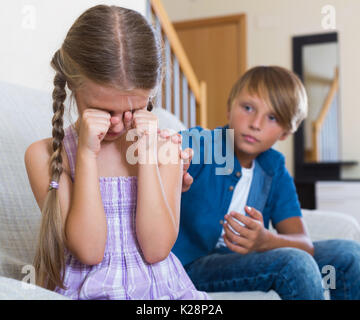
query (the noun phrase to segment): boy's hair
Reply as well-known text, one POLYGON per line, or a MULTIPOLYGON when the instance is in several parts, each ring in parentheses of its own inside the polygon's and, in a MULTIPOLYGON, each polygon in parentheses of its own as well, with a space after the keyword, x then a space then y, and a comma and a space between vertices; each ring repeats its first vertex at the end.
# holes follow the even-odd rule
MULTIPOLYGON (((54 115, 52 119, 53 154, 50 159, 49 168, 51 180, 58 182, 63 171, 62 162, 62 142, 64 137, 63 120, 66 93, 65 88, 67 84, 71 90, 75 90, 87 79, 101 85, 112 86, 121 90, 142 89, 155 89, 161 81, 162 73, 162 56, 161 43, 155 33, 154 29, 140 13, 132 10, 114 6, 99 5, 86 10, 74 23, 69 30, 60 49, 56 51, 51 61, 51 65, 55 71, 53 97, 53 107, 54 115)), ((52 290, 57 287, 64 288, 65 251, 64 230, 60 209, 59 196, 56 189, 50 189, 47 194, 42 211, 42 217, 38 244, 34 262, 37 284, 52 290)))
POLYGON ((238 79, 232 88, 227 101, 229 111, 233 103, 243 89, 247 91, 251 95, 256 95, 264 100, 273 110, 281 126, 290 132, 294 133, 307 115, 308 103, 306 91, 299 77, 292 72, 284 68, 277 66, 260 66, 250 69, 238 79))

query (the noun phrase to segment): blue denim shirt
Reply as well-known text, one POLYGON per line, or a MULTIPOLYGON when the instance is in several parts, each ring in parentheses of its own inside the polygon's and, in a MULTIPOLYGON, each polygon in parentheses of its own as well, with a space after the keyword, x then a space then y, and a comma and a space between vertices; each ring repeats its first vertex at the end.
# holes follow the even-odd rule
MULTIPOLYGON (((235 186, 241 177, 242 168, 233 151, 234 147, 233 138, 226 134, 227 125, 211 130, 205 130, 199 126, 181 132, 183 140, 183 148, 192 147, 194 151, 193 159, 188 171, 194 179, 193 183, 190 189, 182 194, 180 224, 179 234, 172 251, 180 260, 184 266, 200 257, 207 255, 213 250, 221 234, 222 227, 220 223, 229 208, 235 186), (191 139, 191 135, 201 137, 200 139, 191 139)), ((281 221, 288 218, 302 215, 294 183, 285 166, 284 156, 280 152, 270 149, 256 157, 253 177, 247 201, 247 205, 255 208, 263 214, 264 225, 268 229, 270 220, 274 226, 281 221)))

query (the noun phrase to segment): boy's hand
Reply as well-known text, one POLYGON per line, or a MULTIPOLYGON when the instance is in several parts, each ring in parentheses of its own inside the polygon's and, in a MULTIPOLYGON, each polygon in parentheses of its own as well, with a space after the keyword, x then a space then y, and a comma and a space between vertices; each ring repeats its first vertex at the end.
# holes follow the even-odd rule
POLYGON ((164 129, 160 130, 159 128, 158 133, 163 139, 171 139, 173 143, 178 143, 179 145, 179 156, 182 161, 183 159, 183 173, 182 188, 182 192, 185 192, 189 190, 193 182, 193 178, 192 177, 187 171, 191 163, 193 155, 193 151, 191 148, 187 148, 183 150, 181 148, 182 138, 180 134, 178 133, 171 134, 168 129, 164 129))
POLYGON ((231 212, 225 216, 224 230, 225 232, 224 236, 224 241, 228 248, 233 251, 241 254, 245 254, 256 251, 259 252, 266 250, 266 244, 268 240, 269 232, 264 226, 262 214, 257 210, 255 208, 245 207, 245 211, 250 215, 248 216, 235 212, 231 212), (244 227, 235 221, 232 216, 244 224, 244 227), (229 225, 237 232, 241 235, 235 234, 229 227, 229 225))
POLYGON ((188 148, 184 150, 180 150, 180 156, 182 160, 183 158, 183 175, 182 188, 182 192, 185 192, 189 190, 193 182, 193 178, 192 177, 187 171, 189 167, 192 160, 193 154, 193 150, 190 148, 188 148))

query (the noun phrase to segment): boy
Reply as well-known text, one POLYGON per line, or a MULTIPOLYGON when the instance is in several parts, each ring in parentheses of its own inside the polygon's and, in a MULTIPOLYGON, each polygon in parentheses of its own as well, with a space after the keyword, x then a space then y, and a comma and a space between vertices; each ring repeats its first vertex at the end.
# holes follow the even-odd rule
POLYGON ((180 230, 173 252, 181 261, 198 290, 210 291, 246 291, 257 290, 264 291, 275 290, 282 299, 324 299, 320 269, 327 264, 336 269, 336 289, 330 293, 333 299, 360 299, 360 245, 352 241, 335 240, 311 242, 301 218, 301 211, 293 180, 286 169, 283 155, 271 148, 278 141, 285 139, 296 130, 307 114, 307 99, 304 87, 296 75, 282 67, 256 67, 246 72, 234 85, 228 98, 228 125, 211 131, 196 127, 182 133, 184 147, 193 146, 194 158, 188 170, 194 181, 190 189, 182 194, 180 230), (224 153, 224 145, 226 156, 225 170, 219 160, 224 153), (268 229, 270 221, 278 234, 271 233, 268 229), (199 137, 191 142, 188 137, 199 137))

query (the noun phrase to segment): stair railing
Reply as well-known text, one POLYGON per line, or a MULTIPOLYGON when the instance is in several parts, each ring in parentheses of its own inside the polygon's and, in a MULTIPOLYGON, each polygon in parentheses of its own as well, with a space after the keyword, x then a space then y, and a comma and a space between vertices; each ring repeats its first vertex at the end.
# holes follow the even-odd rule
POLYGON ((163 83, 159 90, 155 100, 156 107, 162 107, 172 113, 184 123, 188 127, 199 125, 207 129, 207 109, 206 105, 207 89, 206 82, 198 80, 183 47, 174 27, 169 18, 162 4, 161 0, 147 0, 147 16, 161 37, 164 45, 165 74, 163 83))

